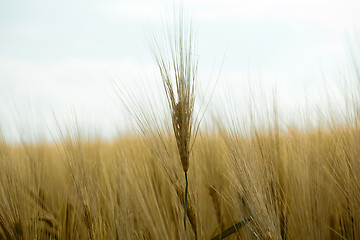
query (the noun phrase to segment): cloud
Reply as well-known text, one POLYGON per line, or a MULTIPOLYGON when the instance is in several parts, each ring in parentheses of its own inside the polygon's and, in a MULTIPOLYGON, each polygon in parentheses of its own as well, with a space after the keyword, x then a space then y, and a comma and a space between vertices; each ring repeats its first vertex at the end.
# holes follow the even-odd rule
MULTIPOLYGON (((52 111, 58 116, 66 115, 70 109, 74 109, 83 125, 94 122, 100 126, 121 119, 121 111, 109 94, 112 91, 109 76, 116 76, 120 72, 120 76, 126 76, 121 74, 121 69, 126 69, 127 72, 140 72, 149 67, 143 67, 136 63, 125 59, 120 61, 109 61, 81 58, 75 58, 49 63, 36 63, 20 59, 0 57, 0 108, 1 124, 6 128, 10 126, 14 130, 14 120, 18 114, 22 119, 22 124, 28 126, 26 121, 31 115, 38 122, 42 124, 45 129, 48 119, 52 119, 52 111)), ((131 87, 135 87, 138 83, 130 78, 125 80, 125 84, 131 87)), ((26 128, 28 132, 35 133, 30 128, 26 128)), ((103 135, 108 135, 110 130, 107 130, 103 135)))
MULTIPOLYGON (((331 1, 321 0, 314 1, 310 0, 296 1, 298 0, 276 0, 272 1, 264 0, 243 1, 235 0, 184 0, 185 10, 195 19, 201 21, 220 21, 224 20, 235 21, 242 21, 248 19, 263 20, 276 19, 280 21, 304 21, 323 26, 328 29, 343 34, 343 30, 351 30, 360 19, 358 12, 360 11, 360 2, 353 0, 335 0, 331 1)), ((166 1, 162 0, 152 1, 145 1, 113 1, 99 4, 99 11, 118 19, 134 20, 143 21, 141 20, 156 21, 165 19, 173 14, 174 4, 170 4, 166 1)))
POLYGON ((154 1, 117 1, 119 2, 113 1, 115 2, 108 2, 99 4, 98 9, 99 11, 116 19, 139 20, 161 20, 161 8, 154 4, 154 1))
POLYGON ((299 19, 334 27, 343 27, 350 23, 352 19, 360 8, 360 4, 358 2, 350 1, 327 1, 323 0, 317 1, 306 0, 302 1, 276 1, 257 0, 253 1, 225 1, 223 2, 213 1, 209 5, 211 6, 205 6, 199 10, 200 16, 211 18, 238 18, 255 17, 292 18, 299 19))

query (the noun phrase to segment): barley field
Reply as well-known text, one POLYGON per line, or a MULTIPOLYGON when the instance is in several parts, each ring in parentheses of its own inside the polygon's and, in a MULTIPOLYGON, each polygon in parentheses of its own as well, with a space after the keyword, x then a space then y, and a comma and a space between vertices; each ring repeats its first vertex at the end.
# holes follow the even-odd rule
MULTIPOLYGON (((302 125, 284 125, 275 103, 265 125, 259 126, 250 122, 248 127, 235 120, 233 126, 227 126, 220 118, 212 128, 199 128, 200 121, 195 112, 197 60, 193 58, 192 35, 184 32, 181 23, 170 47, 170 60, 163 51, 169 50, 155 41, 152 50, 163 84, 169 112, 168 125, 153 125, 154 119, 147 118, 130 105, 128 109, 138 127, 139 132, 122 136, 110 142, 99 139, 85 139, 74 125, 56 143, 20 144, 11 144, 3 135, 0 139, 0 239, 199 239, 360 239, 360 128, 358 91, 346 93, 347 102, 346 109, 318 116, 318 124, 312 124, 302 119, 302 125)), ((121 102, 125 102, 123 92, 118 91, 121 102)), ((358 80, 355 73, 354 82, 358 80)))
MULTIPOLYGON (((223 131, 212 133, 200 133, 192 152, 189 174, 188 227, 188 239, 210 239, 227 228, 251 216, 250 220, 227 239, 359 239, 359 160, 359 148, 360 132, 358 126, 348 125, 301 131, 294 128, 280 133, 276 128, 266 131, 254 131, 251 136, 245 137, 239 132, 230 134, 223 131)), ((184 230, 183 224, 184 182, 175 140, 170 135, 163 140, 166 145, 154 149, 158 138, 144 138, 140 136, 124 137, 109 143, 98 141, 86 141, 77 136, 67 139, 56 146, 48 144, 12 146, 1 140, 0 150, 1 188, 0 239, 182 239, 184 230)))

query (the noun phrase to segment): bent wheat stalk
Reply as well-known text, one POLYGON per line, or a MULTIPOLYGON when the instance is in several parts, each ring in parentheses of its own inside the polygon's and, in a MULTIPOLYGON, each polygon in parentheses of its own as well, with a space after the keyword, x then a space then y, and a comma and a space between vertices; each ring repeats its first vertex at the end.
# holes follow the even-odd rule
POLYGON ((212 240, 218 240, 223 239, 231 235, 236 232, 241 228, 248 222, 254 219, 253 218, 252 216, 249 217, 239 222, 228 228, 222 232, 211 239, 212 240))

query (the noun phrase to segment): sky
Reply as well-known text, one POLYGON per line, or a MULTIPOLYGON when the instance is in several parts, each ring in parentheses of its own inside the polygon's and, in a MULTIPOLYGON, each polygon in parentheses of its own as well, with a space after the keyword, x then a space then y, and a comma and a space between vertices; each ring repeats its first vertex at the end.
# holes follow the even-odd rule
MULTIPOLYGON (((8 1, 0 0, 0 125, 4 134, 8 139, 31 138, 42 134, 51 139, 61 124, 68 122, 75 114, 79 125, 107 139, 112 138, 129 127, 126 116, 114 94, 112 80, 130 89, 161 83, 149 49, 152 34, 161 32, 172 17, 175 1, 161 0, 128 0, 110 1, 80 0, 76 1, 16 0, 8 1)), ((245 103, 250 97, 249 85, 261 87, 268 95, 276 88, 279 105, 286 115, 293 115, 305 104, 320 105, 325 95, 324 88, 334 89, 332 93, 336 95, 337 82, 336 75, 348 58, 348 40, 359 25, 360 0, 304 0, 300 1, 286 0, 183 0, 185 13, 191 18, 197 40, 197 52, 199 59, 199 77, 203 86, 217 81, 212 100, 218 109, 225 108, 229 100, 240 109, 246 109, 245 103)))

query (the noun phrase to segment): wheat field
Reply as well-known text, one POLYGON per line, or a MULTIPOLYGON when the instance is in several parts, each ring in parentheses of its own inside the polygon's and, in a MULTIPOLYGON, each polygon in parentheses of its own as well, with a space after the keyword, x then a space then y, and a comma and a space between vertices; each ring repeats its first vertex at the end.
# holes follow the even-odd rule
MULTIPOLYGON (((256 131, 252 137, 242 137, 240 133, 233 135, 225 132, 211 133, 201 133, 193 150, 191 161, 192 167, 189 171, 189 202, 188 219, 189 223, 188 238, 209 239, 238 222, 252 216, 252 219, 227 239, 359 239, 359 164, 358 160, 360 131, 357 127, 332 127, 328 129, 317 129, 305 132, 293 129, 280 133, 273 129, 267 132, 256 131)), ((1 188, 0 239, 183 239, 183 192, 185 185, 182 176, 175 142, 169 138, 163 157, 159 162, 159 155, 147 141, 139 136, 121 138, 111 143, 96 141, 90 142, 75 137, 55 146, 49 144, 10 146, 2 139, 0 148, 1 188)))
POLYGON ((160 71, 171 114, 169 128, 151 129, 151 123, 135 116, 137 123, 141 125, 139 133, 120 137, 111 142, 83 138, 75 127, 67 134, 63 134, 61 140, 55 143, 23 144, 10 144, 4 136, 0 140, 0 239, 185 239, 298 239, 360 239, 360 151, 359 102, 356 97, 349 97, 347 110, 340 113, 333 113, 323 117, 316 126, 301 127, 280 124, 281 120, 275 111, 267 126, 246 126, 251 130, 245 133, 240 126, 230 127, 220 123, 214 128, 197 130, 197 119, 192 118, 194 102, 193 82, 197 66, 195 61, 191 59, 191 35, 184 37, 180 23, 179 34, 174 46, 169 66, 161 53, 154 49, 155 59, 160 71), (172 86, 171 71, 175 71, 176 84, 172 86), (184 174, 188 183, 188 193, 184 194, 186 186, 184 174), (188 228, 185 232, 184 216, 188 228))

